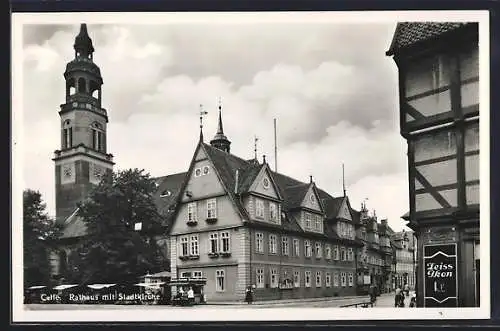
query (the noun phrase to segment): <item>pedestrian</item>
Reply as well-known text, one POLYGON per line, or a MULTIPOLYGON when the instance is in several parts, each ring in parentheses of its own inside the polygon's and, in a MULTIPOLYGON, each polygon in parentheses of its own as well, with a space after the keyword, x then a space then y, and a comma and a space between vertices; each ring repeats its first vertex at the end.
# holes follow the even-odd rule
POLYGON ((402 292, 400 287, 398 286, 396 289, 395 294, 395 298, 394 296, 395 301, 394 303, 394 307, 400 307, 401 296, 401 292, 402 292))
POLYGON ((195 303, 195 299, 194 292, 192 287, 190 287, 187 294, 188 298, 188 303, 189 305, 193 305, 195 303))
POLYGON ((372 306, 375 304, 376 300, 376 290, 375 286, 371 285, 369 288, 370 304, 371 302, 372 306))
POLYGON ((416 303, 416 294, 414 293, 411 298, 410 302, 409 307, 414 308, 417 306, 416 303))
POLYGON ((406 283, 405 282, 404 289, 404 290, 406 294, 406 296, 409 296, 410 288, 409 290, 409 285, 406 283))
POLYGON ((246 292, 245 297, 245 301, 249 304, 251 304, 253 301, 253 295, 251 286, 248 286, 246 292))

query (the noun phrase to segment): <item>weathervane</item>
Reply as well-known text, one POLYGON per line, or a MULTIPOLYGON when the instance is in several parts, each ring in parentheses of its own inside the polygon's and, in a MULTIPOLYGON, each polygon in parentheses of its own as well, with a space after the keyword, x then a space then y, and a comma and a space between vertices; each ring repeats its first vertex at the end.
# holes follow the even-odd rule
POLYGON ((204 105, 200 104, 200 109, 199 113, 200 117, 200 140, 203 140, 203 116, 208 114, 208 112, 204 110, 203 111, 203 106, 204 105))

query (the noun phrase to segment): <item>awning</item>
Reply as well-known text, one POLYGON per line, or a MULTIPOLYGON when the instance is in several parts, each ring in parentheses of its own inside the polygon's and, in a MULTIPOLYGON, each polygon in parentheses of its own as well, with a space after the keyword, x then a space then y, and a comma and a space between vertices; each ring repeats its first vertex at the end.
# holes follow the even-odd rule
POLYGON ((92 284, 90 285, 86 285, 90 288, 95 289, 101 289, 111 287, 117 285, 115 284, 92 284))
POLYGON ((171 273, 168 271, 163 271, 153 274, 147 274, 140 277, 142 278, 160 278, 171 277, 171 273))
POLYGON ((45 286, 32 286, 27 289, 39 289, 47 287, 45 286))
POLYGON ((144 287, 155 288, 159 288, 161 284, 162 285, 166 283, 162 282, 159 282, 157 283, 139 283, 134 285, 137 286, 144 287))
POLYGON ((55 290, 63 290, 74 287, 78 286, 78 284, 70 284, 66 285, 59 285, 53 288, 55 290))

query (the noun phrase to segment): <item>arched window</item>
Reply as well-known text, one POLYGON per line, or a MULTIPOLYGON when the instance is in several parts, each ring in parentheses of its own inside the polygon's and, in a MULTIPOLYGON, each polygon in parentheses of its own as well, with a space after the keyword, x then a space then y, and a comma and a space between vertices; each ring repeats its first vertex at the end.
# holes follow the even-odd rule
POLYGON ((71 78, 67 80, 66 87, 66 96, 68 97, 75 94, 76 90, 75 83, 75 79, 73 78, 71 78))
POLYGON ((87 91, 86 80, 83 78, 79 78, 78 81, 78 92, 81 93, 86 93, 87 91))
POLYGON ((102 125, 100 123, 94 122, 92 125, 91 129, 92 135, 92 148, 95 150, 100 151, 104 151, 104 133, 102 125))
POLYGON ((70 120, 66 120, 63 125, 63 132, 62 143, 63 149, 71 148, 73 145, 72 133, 73 133, 70 120))

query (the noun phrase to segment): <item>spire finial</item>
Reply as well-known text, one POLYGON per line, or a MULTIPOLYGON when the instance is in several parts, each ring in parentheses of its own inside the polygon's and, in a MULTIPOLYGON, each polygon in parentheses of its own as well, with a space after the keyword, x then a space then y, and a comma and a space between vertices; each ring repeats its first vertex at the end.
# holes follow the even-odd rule
POLYGON ((199 112, 200 118, 200 141, 203 141, 203 116, 208 114, 208 112, 203 109, 203 105, 201 104, 200 104, 200 108, 199 112))
POLYGON ((223 130, 222 117, 221 118, 222 106, 221 99, 220 96, 218 102, 219 116, 218 125, 217 134, 224 134, 223 130))
POLYGON ((76 36, 74 45, 75 53, 75 57, 80 57, 92 59, 92 54, 94 51, 91 38, 89 37, 87 29, 87 25, 83 22, 80 26, 80 30, 78 35, 76 36))
POLYGON ((257 157, 257 147, 258 137, 256 136, 254 136, 254 158, 255 160, 259 159, 257 157))
POLYGON ((266 155, 263 155, 263 164, 267 163, 266 162, 266 155))
POLYGON ((310 177, 310 183, 313 183, 313 176, 312 175, 308 176, 310 177))
POLYGON ((344 171, 344 163, 342 163, 342 177, 343 193, 344 198, 346 195, 345 178, 344 171))

